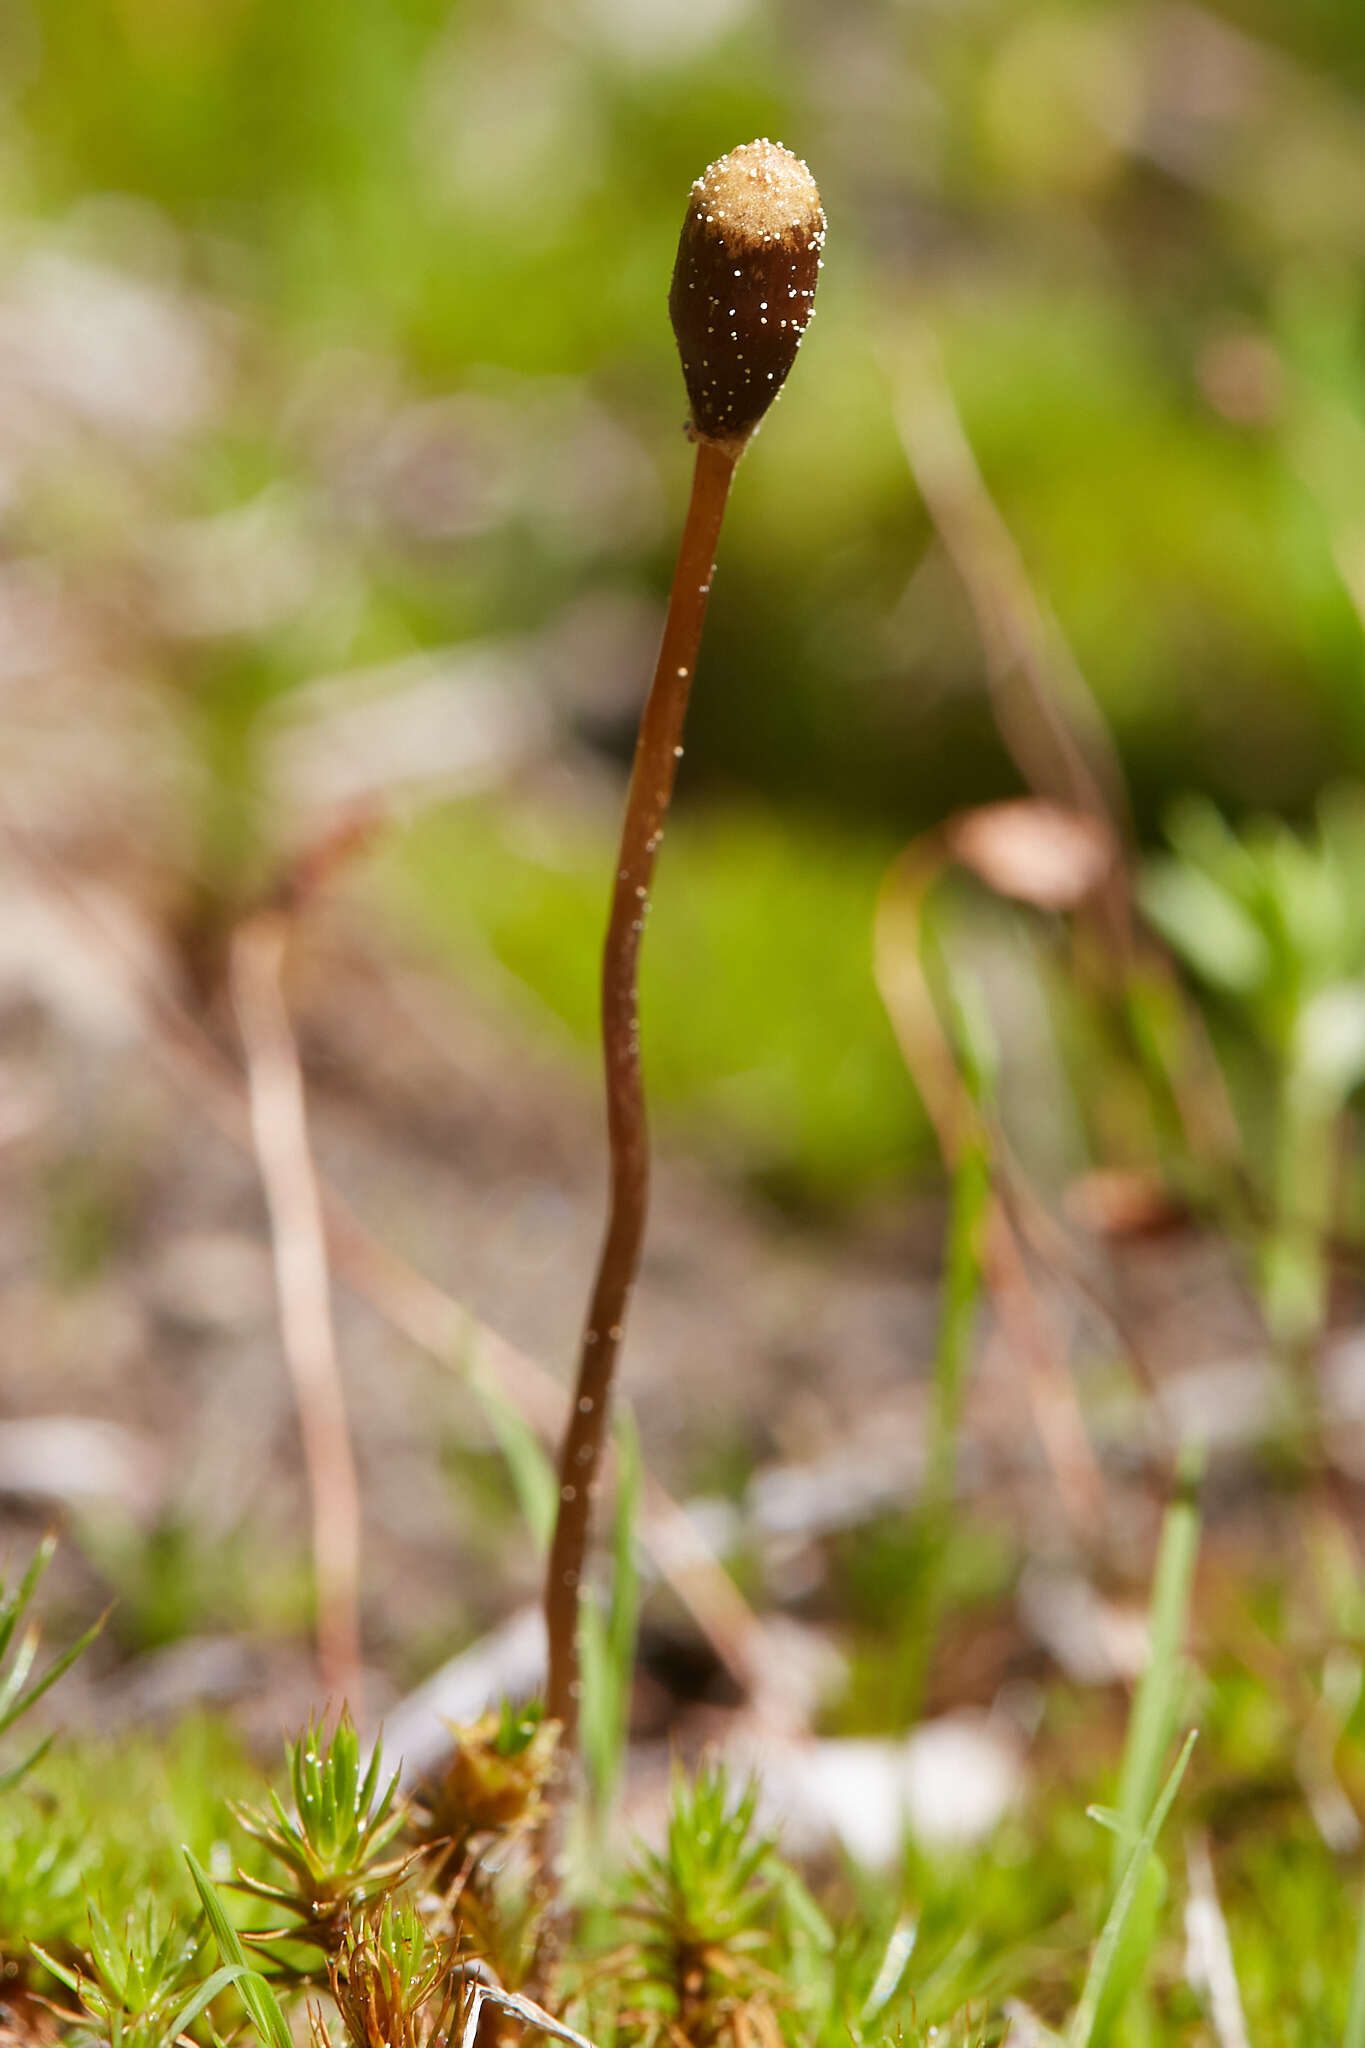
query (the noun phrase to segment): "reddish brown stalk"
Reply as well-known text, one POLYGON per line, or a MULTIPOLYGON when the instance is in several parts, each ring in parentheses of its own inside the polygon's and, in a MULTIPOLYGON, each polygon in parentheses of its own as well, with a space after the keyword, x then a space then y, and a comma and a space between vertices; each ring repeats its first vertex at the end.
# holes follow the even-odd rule
POLYGON ((649 1148, 639 1044, 637 967, 652 880, 676 771, 691 680, 696 666, 724 511, 743 440, 698 440, 691 492, 656 670, 640 727, 626 807, 603 962, 602 1015, 611 1179, 608 1223, 581 1344, 576 1397, 565 1434, 560 1461, 560 1504, 547 1572, 548 1713, 562 1724, 567 1749, 576 1729, 579 1696, 578 1623, 579 1584, 607 1423, 613 1378, 640 1256, 648 1206, 649 1148))
POLYGON ((693 185, 683 221, 668 304, 690 403, 697 462, 658 664, 642 720, 628 796, 604 958, 602 1000, 611 1184, 607 1227, 581 1346, 578 1381, 561 1455, 558 1511, 545 1587, 549 1713, 562 1725, 565 1757, 571 1756, 579 1706, 578 1612, 579 1596, 617 1358, 639 1263, 648 1202, 649 1150, 639 1046, 637 967, 652 878, 679 756, 690 682, 696 664, 725 504, 738 457, 785 380, 812 312, 826 222, 809 168, 765 137, 718 158, 693 185))

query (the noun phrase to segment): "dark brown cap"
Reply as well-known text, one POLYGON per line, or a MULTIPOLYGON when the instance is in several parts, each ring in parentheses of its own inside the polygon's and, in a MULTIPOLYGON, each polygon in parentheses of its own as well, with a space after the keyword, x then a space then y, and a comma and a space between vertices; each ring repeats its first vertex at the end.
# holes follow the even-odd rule
POLYGON ((826 225, 817 187, 806 165, 780 145, 764 139, 740 147, 712 164, 693 187, 680 240, 669 304, 691 406, 693 430, 703 438, 724 441, 752 433, 786 378, 811 313, 826 225))

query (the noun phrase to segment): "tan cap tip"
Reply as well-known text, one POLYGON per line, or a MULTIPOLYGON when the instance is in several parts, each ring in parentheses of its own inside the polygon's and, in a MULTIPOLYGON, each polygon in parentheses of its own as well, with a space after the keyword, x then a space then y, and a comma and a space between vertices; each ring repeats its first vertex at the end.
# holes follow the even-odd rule
POLYGON ((693 187, 681 235, 669 306, 691 404, 694 431, 706 439, 732 439, 750 434, 784 382, 811 314, 826 224, 816 184, 806 164, 780 145, 763 138, 740 147, 710 165, 693 187))

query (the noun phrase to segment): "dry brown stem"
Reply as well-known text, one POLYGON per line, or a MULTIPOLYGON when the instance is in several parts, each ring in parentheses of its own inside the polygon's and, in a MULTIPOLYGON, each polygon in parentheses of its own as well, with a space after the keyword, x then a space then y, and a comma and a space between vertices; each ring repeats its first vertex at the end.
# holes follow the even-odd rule
POLYGON ((269 909, 246 920, 233 936, 228 959, 231 993, 245 1056, 250 1128, 270 1221, 282 1346, 293 1383, 309 1489, 320 1673, 327 1692, 361 1714, 358 1591, 360 1560, 359 1492, 336 1346, 323 1210, 309 1142, 303 1076, 281 979, 290 926, 286 913, 269 909))
MULTIPOLYGON (((1102 822, 1112 836, 1116 855, 1095 898, 1097 917, 1110 957, 1122 973, 1139 955, 1147 972, 1171 975, 1170 962, 1145 931, 1136 935, 1125 851, 1130 837, 1127 798, 1121 765, 1099 706, 1054 615, 1034 587, 1020 548, 989 492, 955 406, 933 337, 914 325, 891 366, 897 427, 913 477, 970 603, 980 633, 997 728, 1023 779, 1035 795, 1102 822)), ((1235 1121, 1199 1012, 1185 1004, 1188 1068, 1170 1076, 1178 1112, 1193 1149, 1233 1171, 1242 1151, 1235 1121)))
MULTIPOLYGON (((933 1124, 943 1158, 949 1166, 957 1159, 966 1131, 978 1113, 967 1094, 922 969, 920 954, 922 910, 925 896, 950 859, 951 833, 932 833, 911 844, 891 868, 881 890, 874 925, 874 977, 902 1056, 933 1124)), ((983 1254, 983 1279, 1001 1330, 1023 1371, 1024 1384, 1035 1427, 1077 1537, 1092 1541, 1103 1523, 1104 1484, 1074 1388, 1037 1295, 1008 1209, 993 1188, 987 1214, 983 1254)))
MULTIPOLYGON (((931 334, 914 328, 893 369, 896 424, 914 480, 968 598, 980 633, 994 713, 1000 736, 1033 794, 1103 821, 1121 842, 1126 835, 1127 805, 1122 772, 1105 724, 1058 624, 1038 597, 1015 539, 991 497, 961 423, 931 334)), ((1123 865, 1116 861, 1105 881, 1100 902, 1110 941, 1127 949, 1131 920, 1123 865)))

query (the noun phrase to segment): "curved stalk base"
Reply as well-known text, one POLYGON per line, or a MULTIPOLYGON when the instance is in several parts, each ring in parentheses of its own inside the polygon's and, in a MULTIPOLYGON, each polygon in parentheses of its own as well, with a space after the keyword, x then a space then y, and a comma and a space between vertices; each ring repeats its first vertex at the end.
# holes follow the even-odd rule
POLYGON ((656 671, 641 721, 626 806, 603 961, 602 1014, 610 1167, 608 1223, 581 1343, 576 1395, 561 1452, 559 1506, 547 1570, 545 1601, 549 1655, 547 1712, 562 1725, 565 1755, 575 1742, 580 1694, 578 1636, 580 1588, 616 1367, 643 1240, 649 1192, 649 1145, 639 1045, 637 967, 654 871, 675 777, 690 686, 697 660, 722 520, 735 467, 745 442, 698 439, 692 488, 656 671))

